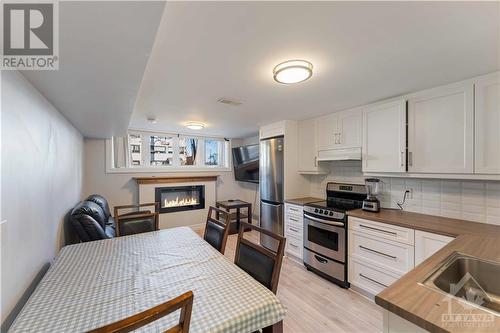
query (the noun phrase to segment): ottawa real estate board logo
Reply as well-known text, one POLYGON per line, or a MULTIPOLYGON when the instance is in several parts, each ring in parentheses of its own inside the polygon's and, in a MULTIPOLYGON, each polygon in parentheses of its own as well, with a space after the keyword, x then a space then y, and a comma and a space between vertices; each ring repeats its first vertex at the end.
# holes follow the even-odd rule
POLYGON ((58 30, 58 5, 57 1, 32 3, 8 1, 2 1, 1 11, 2 25, 2 34, 3 40, 1 44, 1 60, 0 69, 5 70, 13 69, 20 70, 57 70, 59 66, 58 43, 59 39, 58 30))

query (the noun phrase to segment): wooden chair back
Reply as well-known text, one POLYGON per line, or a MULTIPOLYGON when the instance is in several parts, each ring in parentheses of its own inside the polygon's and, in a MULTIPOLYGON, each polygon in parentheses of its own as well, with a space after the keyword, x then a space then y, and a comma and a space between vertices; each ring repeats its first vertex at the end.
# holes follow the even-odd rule
POLYGON ((175 311, 181 308, 179 323, 173 327, 166 330, 164 333, 188 333, 189 329, 193 302, 193 295, 192 291, 189 291, 173 299, 145 311, 105 326, 92 330, 86 333, 124 333, 133 331, 150 323, 175 311))
POLYGON ((210 205, 207 217, 204 233, 204 240, 206 241, 222 254, 224 254, 228 236, 230 224, 229 213, 221 209, 211 206, 210 205), (214 213, 217 215, 214 218, 214 213))
POLYGON ((286 239, 283 237, 272 232, 244 222, 241 222, 237 243, 235 258, 235 264, 241 268, 269 289, 276 294, 278 285, 283 258, 286 239), (277 241, 277 251, 275 252, 244 238, 244 231, 250 229, 266 235, 277 241))
POLYGON ((123 221, 139 220, 141 219, 154 218, 154 230, 159 230, 159 202, 155 202, 151 203, 147 203, 135 205, 130 205, 114 206, 114 217, 116 225, 116 236, 120 236, 120 222, 123 221), (138 210, 122 214, 118 214, 120 210, 129 210, 132 209, 136 209, 138 210), (152 212, 148 210, 139 210, 144 207, 154 207, 154 211, 152 212))

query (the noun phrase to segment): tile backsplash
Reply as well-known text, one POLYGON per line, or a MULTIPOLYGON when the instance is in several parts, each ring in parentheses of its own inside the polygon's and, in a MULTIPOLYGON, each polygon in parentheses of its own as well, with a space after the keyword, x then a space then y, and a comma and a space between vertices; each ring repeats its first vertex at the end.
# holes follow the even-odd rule
MULTIPOLYGON (((379 198, 383 207, 398 208, 397 203, 402 202, 404 191, 411 188, 411 194, 407 196, 404 210, 426 214, 455 218, 500 225, 500 181, 488 181, 433 179, 387 178, 382 178, 381 194, 379 198)), ((329 175, 311 175, 311 196, 323 198, 327 195, 325 191, 327 182, 331 181, 364 184, 364 179, 361 169, 361 161, 337 161, 328 163, 329 175)))

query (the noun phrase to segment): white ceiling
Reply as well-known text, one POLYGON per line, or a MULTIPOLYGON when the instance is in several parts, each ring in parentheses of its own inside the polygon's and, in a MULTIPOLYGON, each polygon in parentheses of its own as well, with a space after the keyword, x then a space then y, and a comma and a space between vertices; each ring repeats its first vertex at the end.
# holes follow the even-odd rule
MULTIPOLYGON (((205 121, 209 127, 198 133, 231 137, 243 137, 255 133, 260 125, 283 119, 304 119, 385 98, 459 80, 499 69, 499 2, 320 2, 312 3, 290 2, 267 3, 261 2, 168 2, 162 20, 131 120, 130 127, 185 132, 190 132, 182 125, 187 121, 205 121), (314 66, 314 76, 308 81, 295 85, 280 85, 272 80, 272 68, 281 61, 296 58, 310 60, 314 66), (242 105, 234 107, 215 102, 219 97, 227 97, 242 101, 242 105), (159 122, 155 125, 146 122, 148 116, 157 117, 159 122)), ((108 81, 118 85, 121 80, 108 81)))
POLYGON ((164 3, 156 1, 116 2, 97 1, 93 2, 85 1, 65 2, 61 1, 59 5, 60 21, 59 35, 60 65, 58 71, 23 71, 24 76, 43 94, 87 137, 107 137, 124 133, 128 126, 144 72, 154 41, 155 35, 163 13, 164 3))

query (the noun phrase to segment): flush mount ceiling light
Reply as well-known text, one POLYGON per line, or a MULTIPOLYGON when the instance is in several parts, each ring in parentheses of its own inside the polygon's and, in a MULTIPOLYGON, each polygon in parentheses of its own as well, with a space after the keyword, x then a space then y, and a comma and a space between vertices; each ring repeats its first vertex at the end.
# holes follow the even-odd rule
POLYGON ((190 129, 195 130, 200 130, 204 128, 205 126, 205 124, 201 122, 187 122, 185 126, 190 129))
POLYGON ((290 84, 302 82, 308 79, 312 76, 312 72, 313 66, 310 62, 303 60, 290 60, 281 63, 276 66, 273 70, 273 74, 274 80, 280 83, 286 84, 290 84))

